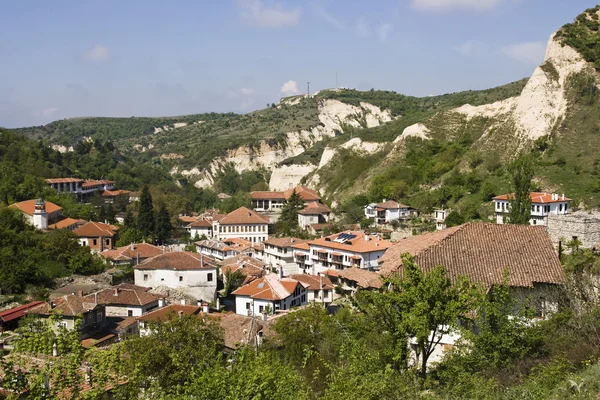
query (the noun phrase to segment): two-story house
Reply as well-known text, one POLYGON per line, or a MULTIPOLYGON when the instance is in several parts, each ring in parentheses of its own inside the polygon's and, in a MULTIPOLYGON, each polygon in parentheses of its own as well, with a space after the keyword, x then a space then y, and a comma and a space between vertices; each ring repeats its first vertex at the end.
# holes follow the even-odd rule
POLYGON ((134 281, 137 286, 152 288, 163 286, 179 290, 199 300, 213 301, 216 295, 217 281, 217 268, 215 260, 205 255, 196 253, 179 251, 165 253, 148 259, 134 267, 134 281))
POLYGON ((334 290, 334 286, 329 277, 324 274, 315 275, 305 274, 293 274, 288 276, 303 283, 308 293, 308 302, 313 302, 325 304, 330 304, 335 299, 339 297, 334 290))
POLYGON ((239 288, 232 293, 235 297, 235 303, 236 313, 242 315, 260 315, 264 313, 271 314, 278 310, 288 310, 294 307, 306 305, 308 300, 308 294, 306 289, 306 285, 297 280, 289 278, 284 278, 280 269, 279 273, 270 273, 239 288))
POLYGON ((57 222, 61 219, 62 211, 61 207, 51 202, 46 202, 40 198, 38 199, 33 199, 11 204, 10 207, 21 211, 25 216, 26 221, 31 225, 41 230, 48 229, 48 226, 57 222))
POLYGON ((298 225, 302 228, 306 229, 311 226, 315 224, 327 223, 329 220, 331 212, 330 208, 324 204, 315 201, 307 204, 304 208, 298 212, 298 225))
POLYGON ((84 330, 98 330, 105 326, 106 320, 105 307, 92 300, 87 299, 77 295, 65 295, 49 302, 45 302, 28 310, 28 314, 34 314, 50 322, 53 315, 56 317, 56 325, 52 328, 57 328, 61 326, 69 330, 75 329, 84 330), (74 325, 77 319, 81 319, 81 324, 78 326, 74 325))
MULTIPOLYGON (((530 225, 540 225, 547 226, 548 222, 548 215, 552 214, 557 215, 563 215, 569 213, 571 199, 566 198, 564 194, 561 196, 555 193, 530 192, 531 204, 531 210, 530 225)), ((496 216, 496 223, 503 224, 505 215, 510 212, 511 200, 514 200, 514 194, 504 194, 504 195, 493 197, 496 216)))
POLYGON ((264 262, 272 268, 283 268, 284 275, 296 274, 298 271, 297 265, 294 259, 293 248, 292 246, 307 242, 307 241, 292 237, 283 237, 281 238, 270 238, 263 243, 264 247, 264 262))
POLYGON ((256 212, 245 207, 240 207, 218 220, 213 220, 213 237, 217 240, 221 240, 235 238, 242 238, 254 243, 261 243, 268 238, 268 227, 269 221, 268 217, 261 215, 256 212))
POLYGON ((89 222, 73 230, 73 231, 79 238, 79 243, 83 246, 88 246, 92 252, 101 252, 105 250, 114 248, 117 238, 117 234, 119 227, 99 222, 89 222))
POLYGON ((211 239, 213 236, 213 224, 212 220, 202 218, 193 222, 186 226, 186 230, 189 231, 191 238, 200 238, 203 236, 208 239, 211 239))
POLYGON ((321 198, 318 192, 305 186, 299 186, 283 191, 257 191, 251 192, 252 207, 255 211, 264 212, 280 212, 286 202, 290 197, 294 191, 298 194, 304 203, 305 206, 313 202, 321 203, 321 198))
POLYGON ((415 213, 415 210, 408 206, 393 200, 385 200, 381 203, 372 203, 365 206, 365 217, 373 219, 376 225, 387 224, 394 220, 405 219, 412 217, 415 213))
POLYGON ((162 297, 158 295, 150 293, 148 288, 127 284, 121 284, 89 295, 84 297, 88 302, 96 302, 105 307, 106 316, 111 317, 135 317, 140 316, 159 307, 160 304, 165 304, 161 301, 162 297))
POLYGON ((132 243, 129 245, 120 247, 113 250, 106 250, 101 252, 100 255, 109 261, 113 265, 135 265, 146 260, 147 259, 164 253, 164 248, 147 243, 132 243))
POLYGON ((346 231, 293 246, 294 250, 294 259, 298 266, 299 272, 308 273, 315 275, 331 268, 342 269, 353 267, 368 269, 378 269, 378 260, 392 244, 377 235, 369 235, 362 231, 346 231))

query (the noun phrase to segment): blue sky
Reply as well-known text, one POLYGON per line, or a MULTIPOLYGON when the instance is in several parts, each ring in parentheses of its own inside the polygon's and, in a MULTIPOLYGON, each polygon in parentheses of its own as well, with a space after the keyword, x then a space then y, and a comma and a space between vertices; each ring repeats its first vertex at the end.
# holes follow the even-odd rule
POLYGON ((577 0, 212 0, 186 1, 123 0, 55 1, 23 0, 0 0, 0 53, 0 126, 13 127, 44 124, 57 119, 80 116, 147 116, 176 115, 213 111, 246 112, 262 108, 283 96, 306 91, 306 82, 311 81, 311 91, 335 86, 336 70, 339 86, 360 89, 385 89, 418 96, 497 86, 528 76, 541 61, 550 34, 597 1, 577 0))

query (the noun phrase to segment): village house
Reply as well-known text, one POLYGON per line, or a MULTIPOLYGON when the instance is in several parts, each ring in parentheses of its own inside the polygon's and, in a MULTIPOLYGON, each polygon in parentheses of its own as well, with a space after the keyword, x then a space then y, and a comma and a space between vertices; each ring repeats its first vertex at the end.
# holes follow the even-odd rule
POLYGON ((71 218, 65 218, 53 224, 48 225, 48 229, 57 229, 71 231, 82 225, 88 221, 79 220, 71 218))
POLYGON ((365 290, 379 290, 383 284, 380 273, 354 267, 342 270, 331 270, 327 272, 337 275, 337 281, 338 285, 343 292, 349 295, 354 295, 359 288, 365 290))
POLYGON ((114 189, 114 182, 107 180, 85 180, 78 178, 51 178, 45 180, 46 184, 57 191, 59 193, 72 193, 76 195, 78 199, 80 199, 96 192, 100 192, 109 191, 114 189))
POLYGON ((225 285, 227 282, 227 276, 232 273, 237 272, 244 276, 244 280, 243 284, 247 284, 254 280, 261 278, 268 273, 267 266, 264 262, 253 257, 245 255, 240 255, 226 259, 221 267, 221 275, 225 285))
POLYGON ((169 252, 148 259, 134 267, 134 277, 135 285, 150 288, 164 286, 179 290, 196 299, 211 301, 215 299, 217 284, 217 267, 214 259, 202 254, 182 251, 178 252, 169 252))
POLYGON ((298 212, 298 224, 301 228, 306 229, 315 224, 325 223, 329 222, 331 212, 330 208, 323 204, 315 201, 307 204, 304 208, 298 212))
POLYGON ((268 323, 260 318, 232 313, 218 316, 219 324, 223 331, 224 340, 224 344, 227 352, 231 353, 238 349, 240 345, 251 346, 256 348, 262 345, 263 340, 268 323))
POLYGON ((251 192, 250 196, 252 201, 252 207, 255 211, 264 212, 273 212, 277 213, 280 212, 286 202, 295 190, 302 200, 305 206, 313 202, 320 202, 321 198, 318 192, 305 186, 298 186, 282 192, 274 191, 257 191, 251 192))
POLYGON ((27 314, 33 314, 50 321, 50 317, 55 316, 57 319, 56 325, 52 328, 57 328, 61 326, 69 330, 77 328, 81 331, 90 330, 99 330, 104 327, 106 320, 105 307, 92 300, 87 299, 77 295, 66 295, 48 302, 44 302, 28 310, 27 314), (75 327, 75 321, 81 317, 81 324, 75 327))
POLYGON ((123 202, 120 204, 126 204, 130 202, 129 194, 131 193, 127 190, 105 190, 101 195, 104 200, 106 204, 110 204, 114 203, 119 200, 123 202))
POLYGON ((146 243, 138 243, 140 244, 131 243, 130 245, 124 246, 111 250, 105 250, 100 253, 100 255, 108 260, 113 265, 136 265, 148 259, 164 253, 166 251, 161 247, 146 243))
POLYGON ((442 230, 446 229, 446 223, 445 221, 449 213, 449 210, 445 209, 436 209, 438 210, 434 210, 434 221, 436 225, 436 230, 442 230))
POLYGON ((41 230, 46 230, 50 224, 53 224, 57 222, 61 219, 62 211, 61 207, 51 202, 46 202, 40 198, 36 200, 28 200, 11 204, 10 207, 20 210, 25 216, 27 223, 41 230))
POLYGON ((161 296, 148 292, 148 288, 127 284, 122 284, 94 293, 83 298, 90 302, 96 302, 101 305, 105 306, 105 312, 107 317, 138 317, 165 304, 161 296))
POLYGON ((254 243, 260 243, 268 238, 268 227, 269 221, 268 217, 263 216, 245 207, 240 207, 218 220, 213 220, 213 235, 216 240, 223 240, 233 238, 242 238, 254 243))
POLYGON ((0 312, 0 333, 16 329, 19 321, 30 309, 42 304, 42 301, 34 301, 26 304, 22 305, 0 312))
POLYGON ((271 314, 279 310, 288 310, 295 307, 307 304, 308 296, 306 285, 297 280, 289 278, 284 278, 280 269, 279 273, 270 273, 239 288, 232 293, 235 297, 235 305, 236 313, 242 315, 260 315, 264 313, 271 314))
POLYGON ((307 240, 303 240, 291 237, 283 237, 281 238, 270 238, 263 243, 264 247, 264 256, 263 260, 272 268, 278 269, 283 268, 284 275, 290 275, 298 272, 298 268, 294 258, 293 245, 307 242, 307 240))
POLYGON ((150 330, 151 324, 165 321, 169 318, 178 317, 185 315, 197 315, 202 312, 204 306, 200 305, 171 304, 164 307, 154 310, 137 318, 138 324, 138 329, 140 336, 148 336, 152 331, 150 330))
MULTIPOLYGON (((565 197, 565 195, 560 196, 556 193, 530 192, 531 204, 531 216, 529 221, 531 225, 548 225, 548 216, 552 214, 557 215, 563 215, 568 214, 570 206, 571 199, 565 197)), ((496 216, 496 222, 501 225, 504 221, 504 216, 510 212, 510 203, 514 198, 514 194, 504 194, 504 195, 493 197, 496 216)))
POLYGON ((234 256, 240 254, 228 245, 220 241, 208 239, 195 242, 196 248, 198 253, 206 255, 211 257, 217 260, 223 260, 234 256))
POLYGON ((369 269, 376 269, 379 265, 378 260, 392 244, 375 234, 369 235, 362 231, 345 231, 297 245, 293 245, 294 253, 294 259, 298 266, 300 272, 316 275, 330 268, 339 269, 354 267, 369 269))
POLYGON ((113 249, 117 239, 117 234, 119 227, 99 222, 89 222, 85 224, 73 230, 73 231, 79 238, 79 243, 83 246, 88 246, 92 252, 101 252, 107 249, 113 249))
POLYGON ((212 221, 205 219, 199 219, 186 226, 186 231, 189 231, 191 239, 197 238, 199 239, 203 236, 206 238, 211 239, 213 236, 213 225, 212 221))
POLYGON ((336 295, 333 284, 328 276, 323 274, 316 275, 304 274, 291 274, 289 277, 303 283, 307 291, 308 296, 307 298, 309 303, 314 302, 328 305, 339 296, 336 295))
POLYGON ((373 219, 376 225, 380 225, 389 223, 394 220, 407 219, 416 214, 415 210, 408 206, 393 200, 385 200, 381 203, 372 203, 365 206, 365 217, 373 219))

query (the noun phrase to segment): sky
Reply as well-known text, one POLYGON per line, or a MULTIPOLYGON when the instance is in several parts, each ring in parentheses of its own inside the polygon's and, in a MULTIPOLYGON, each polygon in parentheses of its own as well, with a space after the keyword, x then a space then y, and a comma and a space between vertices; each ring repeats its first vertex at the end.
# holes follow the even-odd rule
POLYGON ((310 81, 310 92, 337 86, 350 88, 391 90, 408 95, 425 96, 472 89, 485 89, 528 77, 543 60, 546 45, 551 34, 599 0, 253 0, 72 0, 50 1, 28 0, 0 0, 0 125, 9 128, 45 124, 54 120, 82 116, 165 116, 207 112, 248 112, 263 108, 285 96, 306 92, 310 81))

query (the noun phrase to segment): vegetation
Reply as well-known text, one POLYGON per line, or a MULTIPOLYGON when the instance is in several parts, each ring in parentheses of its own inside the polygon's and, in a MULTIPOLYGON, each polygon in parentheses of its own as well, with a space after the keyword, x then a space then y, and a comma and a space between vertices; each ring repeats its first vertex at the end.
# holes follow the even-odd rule
POLYGON ((286 202, 282 209, 281 214, 277 222, 276 227, 277 232, 285 236, 290 236, 299 233, 298 214, 304 207, 304 203, 301 197, 294 189, 292 193, 286 202))
POLYGON ((593 63, 597 69, 600 69, 600 35, 599 31, 600 27, 600 6, 588 9, 577 17, 573 23, 566 24, 557 32, 557 36, 563 44, 570 46, 579 52, 583 56, 586 61, 593 63))
POLYGON ((507 218, 507 223, 513 224, 528 225, 531 217, 531 199, 530 194, 532 190, 532 179, 534 175, 533 161, 529 158, 521 158, 511 165, 510 171, 512 174, 513 192, 513 197, 509 199, 510 209, 507 218))

